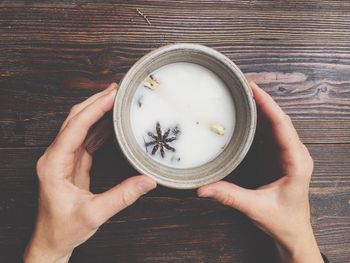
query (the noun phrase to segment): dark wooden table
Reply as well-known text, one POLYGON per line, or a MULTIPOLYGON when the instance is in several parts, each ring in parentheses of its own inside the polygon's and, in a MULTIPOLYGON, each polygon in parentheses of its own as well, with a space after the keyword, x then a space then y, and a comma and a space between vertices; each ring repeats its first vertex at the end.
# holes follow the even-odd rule
MULTIPOLYGON (((112 81, 119 81, 135 61, 149 51, 166 44, 177 42, 193 42, 207 45, 222 52, 239 65, 243 72, 269 92, 291 117, 303 141, 309 149, 315 161, 315 167, 311 185, 312 220, 316 236, 321 249, 333 263, 349 262, 350 254, 350 14, 350 1, 322 1, 308 0, 286 1, 81 1, 60 1, 56 3, 52 1, 0 1, 0 262, 9 263, 20 262, 22 251, 30 235, 35 217, 36 208, 37 184, 34 167, 37 159, 54 137, 71 106, 103 88, 112 81)), ((273 252, 270 239, 258 230, 242 215, 213 201, 197 199, 194 191, 179 191, 160 188, 110 220, 87 242, 75 251, 71 262, 272 262, 273 252)), ((135 173, 110 139, 96 154, 92 174, 92 192, 101 192, 135 173)), ((259 161, 255 143, 244 162, 228 179, 244 186, 259 185, 259 175, 254 168, 259 161)))

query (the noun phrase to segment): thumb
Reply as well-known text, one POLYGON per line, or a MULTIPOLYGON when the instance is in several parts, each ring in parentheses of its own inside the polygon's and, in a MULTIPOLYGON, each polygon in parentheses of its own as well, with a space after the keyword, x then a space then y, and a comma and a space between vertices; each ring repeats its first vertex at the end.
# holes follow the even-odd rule
POLYGON ((93 212, 98 218, 98 220, 101 224, 107 221, 111 217, 122 210, 134 203, 138 198, 150 191, 156 187, 156 182, 150 178, 144 175, 129 178, 126 180, 107 191, 103 193, 96 195, 95 196, 91 204, 91 208, 93 212))
POLYGON ((204 186, 198 189, 197 193, 199 197, 205 197, 214 199, 219 202, 223 204, 231 207, 236 209, 249 216, 252 211, 252 205, 256 202, 255 194, 255 190, 246 189, 238 186, 234 184, 223 181, 220 181, 215 183, 204 186))

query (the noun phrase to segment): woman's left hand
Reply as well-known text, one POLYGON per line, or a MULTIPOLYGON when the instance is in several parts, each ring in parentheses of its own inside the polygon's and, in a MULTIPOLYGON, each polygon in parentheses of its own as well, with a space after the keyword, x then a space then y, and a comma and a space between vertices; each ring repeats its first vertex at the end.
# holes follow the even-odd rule
POLYGON ((112 108, 117 89, 117 85, 113 83, 105 90, 92 96, 80 104, 73 106, 58 135, 54 141, 47 149, 37 163, 37 172, 39 183, 39 201, 37 221, 32 237, 25 251, 24 262, 29 263, 68 262, 73 249, 84 242, 92 236, 102 224, 115 214, 134 203, 139 197, 156 187, 156 183, 151 179, 145 176, 138 176, 130 178, 102 194, 94 194, 89 191, 90 178, 89 174, 92 163, 92 156, 88 153, 83 144, 90 127, 112 108))

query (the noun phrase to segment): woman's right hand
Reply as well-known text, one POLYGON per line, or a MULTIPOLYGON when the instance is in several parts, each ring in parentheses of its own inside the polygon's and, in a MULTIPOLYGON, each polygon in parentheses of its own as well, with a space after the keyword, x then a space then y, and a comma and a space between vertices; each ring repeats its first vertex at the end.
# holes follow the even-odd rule
POLYGON ((301 142, 295 129, 290 119, 281 109, 273 99, 253 82, 251 82, 251 86, 258 109, 262 116, 264 127, 267 127, 267 132, 277 146, 277 151, 279 158, 279 163, 275 163, 270 159, 270 165, 279 165, 281 169, 280 179, 255 190, 245 189, 236 185, 222 181, 198 188, 198 196, 212 198, 224 204, 232 207, 242 212, 252 219, 255 224, 274 239, 279 257, 281 262, 296 263, 319 263, 323 262, 321 255, 314 236, 310 221, 309 190, 309 185, 313 169, 313 161, 305 145, 301 142))

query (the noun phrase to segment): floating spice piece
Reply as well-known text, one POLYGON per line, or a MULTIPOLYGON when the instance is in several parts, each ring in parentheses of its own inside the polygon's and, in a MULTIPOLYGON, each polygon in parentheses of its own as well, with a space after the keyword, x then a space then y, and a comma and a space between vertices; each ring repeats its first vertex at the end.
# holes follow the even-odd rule
POLYGON ((137 103, 140 109, 142 107, 143 101, 143 95, 142 95, 138 98, 137 103))
POLYGON ((146 134, 154 140, 148 141, 150 142, 145 142, 146 151, 148 152, 147 148, 150 146, 153 146, 151 153, 154 156, 159 149, 162 158, 164 158, 165 154, 165 150, 168 150, 174 152, 177 150, 168 144, 172 142, 178 138, 174 137, 169 137, 170 132, 170 128, 165 131, 167 132, 163 133, 159 122, 157 122, 156 125, 156 132, 154 135, 151 131, 146 134))
POLYGON ((172 130, 172 134, 176 137, 178 137, 181 133, 181 131, 178 125, 176 125, 172 130))
POLYGON ((148 146, 146 141, 144 137, 142 137, 143 139, 144 144, 146 152, 148 153, 148 146))
POLYGON ((172 156, 170 161, 173 162, 176 160, 178 162, 180 162, 181 158, 174 155, 172 156))
POLYGON ((154 75, 150 75, 143 83, 144 87, 148 88, 152 90, 154 90, 158 88, 159 86, 159 82, 152 76, 154 75))
POLYGON ((175 155, 171 156, 171 157, 170 161, 172 162, 176 162, 174 161, 179 162, 181 161, 181 158, 175 155))
POLYGON ((225 132, 225 128, 219 124, 214 124, 210 126, 210 130, 214 132, 219 135, 223 136, 225 132))

